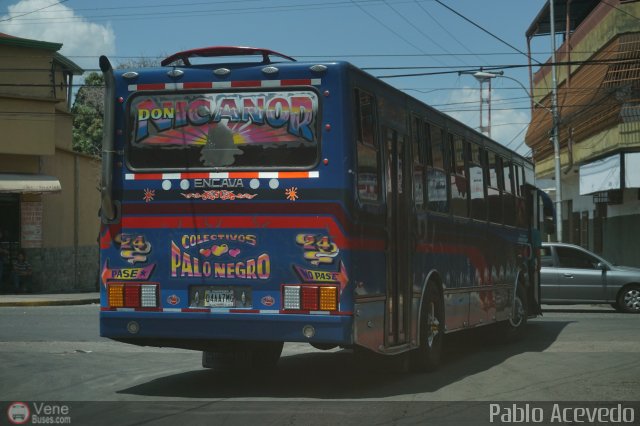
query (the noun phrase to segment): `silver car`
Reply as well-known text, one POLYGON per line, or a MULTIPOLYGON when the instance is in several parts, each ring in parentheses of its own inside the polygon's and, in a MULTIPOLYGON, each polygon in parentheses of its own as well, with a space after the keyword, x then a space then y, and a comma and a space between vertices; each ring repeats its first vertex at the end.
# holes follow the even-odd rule
POLYGON ((616 266, 595 254, 576 245, 560 243, 543 243, 541 251, 541 302, 545 304, 575 304, 608 303, 621 312, 634 313, 640 313, 640 268, 616 266))

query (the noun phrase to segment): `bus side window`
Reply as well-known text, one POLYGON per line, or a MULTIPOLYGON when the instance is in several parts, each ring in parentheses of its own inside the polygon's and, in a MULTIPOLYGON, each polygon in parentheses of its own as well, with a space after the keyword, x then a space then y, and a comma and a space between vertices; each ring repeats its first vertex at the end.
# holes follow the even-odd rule
POLYGON ((502 186, 500 182, 501 178, 501 170, 500 159, 494 152, 487 152, 487 160, 486 164, 487 170, 487 204, 489 212, 488 217, 490 222, 501 224, 502 222, 502 212, 501 189, 502 186))
POLYGON ((356 102, 357 122, 357 180, 358 196, 361 203, 379 202, 381 198, 380 151, 376 136, 377 121, 376 120, 375 101, 372 95, 356 88, 355 98, 356 102))
POLYGON ((453 215, 464 217, 468 217, 468 183, 466 173, 465 156, 465 147, 464 140, 459 135, 453 135, 450 141, 451 169, 450 179, 451 191, 451 207, 453 215))
POLYGON ((481 147, 474 143, 470 143, 469 173, 471 206, 471 217, 478 220, 486 220, 486 208, 484 182, 484 176, 482 164, 483 162, 481 155, 482 154, 481 147))
POLYGON ((430 125, 430 162, 427 168, 427 182, 428 204, 428 209, 435 212, 448 213, 449 209, 448 202, 447 179, 445 168, 443 129, 435 125, 430 125))
POLYGON ((413 194, 415 205, 418 210, 422 209, 424 205, 424 144, 422 143, 424 139, 423 133, 424 129, 422 125, 422 121, 418 118, 414 116, 412 119, 412 154, 413 160, 412 164, 413 176, 413 194))
POLYGON ((516 184, 516 196, 515 200, 516 218, 516 226, 523 228, 528 226, 528 223, 526 211, 526 196, 524 178, 524 170, 522 166, 517 164, 513 164, 515 174, 516 184))
POLYGON ((516 215, 515 204, 514 187, 515 181, 513 177, 512 165, 510 161, 503 160, 503 174, 504 184, 503 201, 504 223, 513 227, 516 223, 516 215))

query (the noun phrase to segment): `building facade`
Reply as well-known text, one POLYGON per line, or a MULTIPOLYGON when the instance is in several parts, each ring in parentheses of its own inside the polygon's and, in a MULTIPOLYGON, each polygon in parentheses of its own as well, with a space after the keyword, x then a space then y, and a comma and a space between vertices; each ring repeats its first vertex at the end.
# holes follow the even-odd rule
MULTIPOLYGON (((563 230, 561 240, 577 244, 601 254, 615 263, 640 266, 640 140, 640 2, 636 0, 552 0, 554 5, 556 35, 562 36, 562 42, 556 51, 556 77, 563 230)), ((553 77, 550 57, 547 63, 535 68, 531 67, 532 118, 525 141, 533 151, 537 177, 554 193, 555 187, 554 175, 556 168, 554 148, 551 142, 553 77)), ((529 49, 533 38, 543 36, 550 38, 550 3, 547 2, 526 33, 529 49)))
POLYGON ((19 38, 0 33, 0 171, 0 248, 2 252, 2 292, 13 292, 13 287, 10 279, 12 263, 20 250, 24 250, 33 270, 30 292, 63 292, 96 290, 98 281, 98 253, 96 241, 98 230, 100 160, 72 151, 72 117, 69 111, 73 76, 82 74, 82 69, 59 53, 61 44, 19 38))

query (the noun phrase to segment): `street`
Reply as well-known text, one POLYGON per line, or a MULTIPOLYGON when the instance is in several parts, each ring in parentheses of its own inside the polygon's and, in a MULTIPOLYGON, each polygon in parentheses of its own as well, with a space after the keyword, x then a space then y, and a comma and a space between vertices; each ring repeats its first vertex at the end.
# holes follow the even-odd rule
POLYGON ((640 339, 636 338, 640 316, 620 314, 607 307, 562 309, 550 307, 541 318, 530 320, 527 338, 515 344, 500 345, 490 341, 491 328, 447 336, 444 362, 438 371, 428 374, 414 374, 388 371, 381 365, 357 366, 350 351, 336 349, 328 352, 319 351, 306 344, 286 344, 277 372, 253 375, 240 371, 217 373, 201 368, 201 353, 186 350, 136 347, 98 337, 98 305, 48 307, 0 307, 0 401, 198 401, 221 402, 233 413, 233 407, 248 407, 250 402, 261 404, 269 401, 292 408, 291 402, 320 403, 347 401, 423 402, 427 401, 634 401, 640 397, 640 339))

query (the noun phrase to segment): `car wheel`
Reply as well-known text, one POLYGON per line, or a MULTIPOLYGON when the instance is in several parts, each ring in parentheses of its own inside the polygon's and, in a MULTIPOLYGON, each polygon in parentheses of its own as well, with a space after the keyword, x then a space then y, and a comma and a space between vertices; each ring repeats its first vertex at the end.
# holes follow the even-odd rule
POLYGON ((618 310, 625 313, 640 313, 640 285, 635 284, 631 284, 624 287, 621 291, 618 296, 617 302, 618 310))
POLYGON ((410 365, 412 370, 422 372, 434 370, 439 364, 443 346, 444 332, 444 304, 438 289, 434 282, 428 282, 427 287, 422 304, 420 315, 420 326, 419 330, 420 336, 420 347, 411 353, 410 365))

